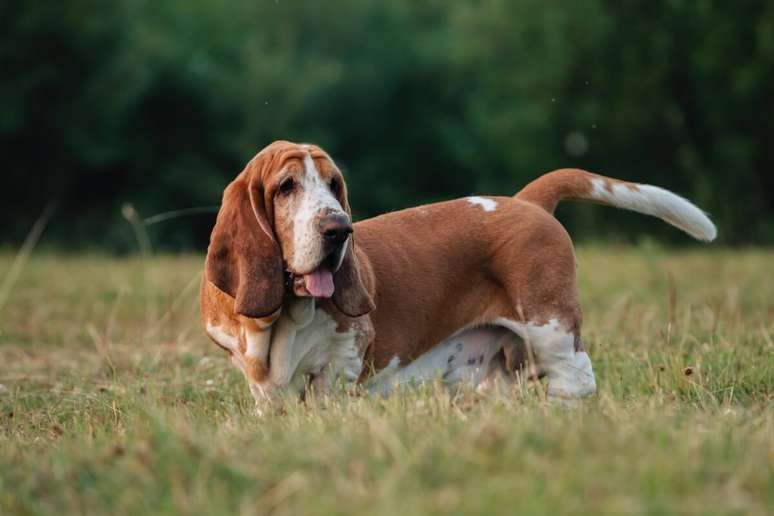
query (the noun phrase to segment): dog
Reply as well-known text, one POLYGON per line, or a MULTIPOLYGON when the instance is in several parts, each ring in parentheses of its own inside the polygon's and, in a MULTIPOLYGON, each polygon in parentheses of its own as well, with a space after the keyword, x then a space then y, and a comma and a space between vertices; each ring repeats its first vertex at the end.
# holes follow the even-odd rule
POLYGON ((514 376, 531 363, 530 376, 546 377, 548 399, 578 399, 596 391, 593 367, 581 339, 582 316, 576 288, 576 260, 571 239, 552 212, 565 199, 586 200, 655 216, 701 240, 710 241, 716 237, 716 227, 699 208, 675 194, 657 187, 621 181, 575 169, 561 169, 541 176, 512 197, 475 196, 387 213, 353 225, 345 180, 331 157, 318 146, 276 141, 259 152, 225 190, 208 249, 201 286, 201 314, 208 336, 229 354, 234 364, 242 371, 258 406, 303 394, 310 386, 325 390, 338 382, 347 385, 361 384, 384 394, 399 386, 439 376, 450 385, 465 382, 481 388, 498 376, 514 376))

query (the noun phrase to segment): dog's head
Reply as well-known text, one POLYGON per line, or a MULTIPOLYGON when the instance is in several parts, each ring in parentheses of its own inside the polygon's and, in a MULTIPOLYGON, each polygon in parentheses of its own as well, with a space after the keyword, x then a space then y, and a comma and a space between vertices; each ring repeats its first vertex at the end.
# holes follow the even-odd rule
POLYGON ((316 146, 277 141, 260 151, 224 191, 223 200, 211 237, 205 268, 207 280, 234 298, 236 312, 249 317, 262 317, 275 313, 281 306, 285 295, 310 296, 332 299, 337 308, 347 316, 360 316, 373 309, 373 303, 362 282, 353 245, 353 229, 345 182, 341 173, 328 154, 316 146))

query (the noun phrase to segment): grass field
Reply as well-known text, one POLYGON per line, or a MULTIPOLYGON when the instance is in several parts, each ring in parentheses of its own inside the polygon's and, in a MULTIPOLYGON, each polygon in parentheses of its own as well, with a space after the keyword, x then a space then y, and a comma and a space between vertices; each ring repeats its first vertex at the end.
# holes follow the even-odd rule
MULTIPOLYGON (((596 368, 599 393, 575 410, 546 405, 539 383, 482 397, 471 392, 449 393, 434 385, 387 399, 332 397, 290 406, 287 414, 257 419, 244 381, 218 348, 207 340, 198 322, 198 275, 202 265, 201 256, 160 257, 149 261, 91 256, 41 255, 27 262, 0 309, 0 514, 403 514, 772 514, 774 507, 774 251, 750 250, 675 251, 648 247, 579 248, 580 291, 585 313, 584 340, 596 368)), ((8 271, 14 255, 0 253, 0 281, 8 271)))

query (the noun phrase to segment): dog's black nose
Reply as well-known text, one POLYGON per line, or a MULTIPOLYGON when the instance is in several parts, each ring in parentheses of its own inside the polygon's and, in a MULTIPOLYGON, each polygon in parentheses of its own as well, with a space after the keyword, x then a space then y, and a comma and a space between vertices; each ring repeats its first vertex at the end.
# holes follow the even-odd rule
POLYGON ((320 230, 325 241, 333 245, 339 245, 345 242, 348 237, 353 231, 352 225, 347 216, 343 214, 332 214, 324 217, 320 223, 320 230))

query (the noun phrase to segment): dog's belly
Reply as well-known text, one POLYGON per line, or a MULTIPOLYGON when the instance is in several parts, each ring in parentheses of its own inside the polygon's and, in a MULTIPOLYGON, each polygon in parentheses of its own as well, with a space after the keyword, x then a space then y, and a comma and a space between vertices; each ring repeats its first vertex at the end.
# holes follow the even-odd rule
POLYGON ((506 371, 504 348, 509 350, 512 356, 516 355, 523 357, 523 343, 517 335, 505 328, 494 326, 486 326, 461 331, 442 342, 408 364, 401 364, 398 357, 393 358, 389 365, 366 382, 366 387, 373 392, 387 394, 398 388, 419 384, 431 380, 438 379, 448 386, 466 384, 477 388, 487 381, 506 371))

